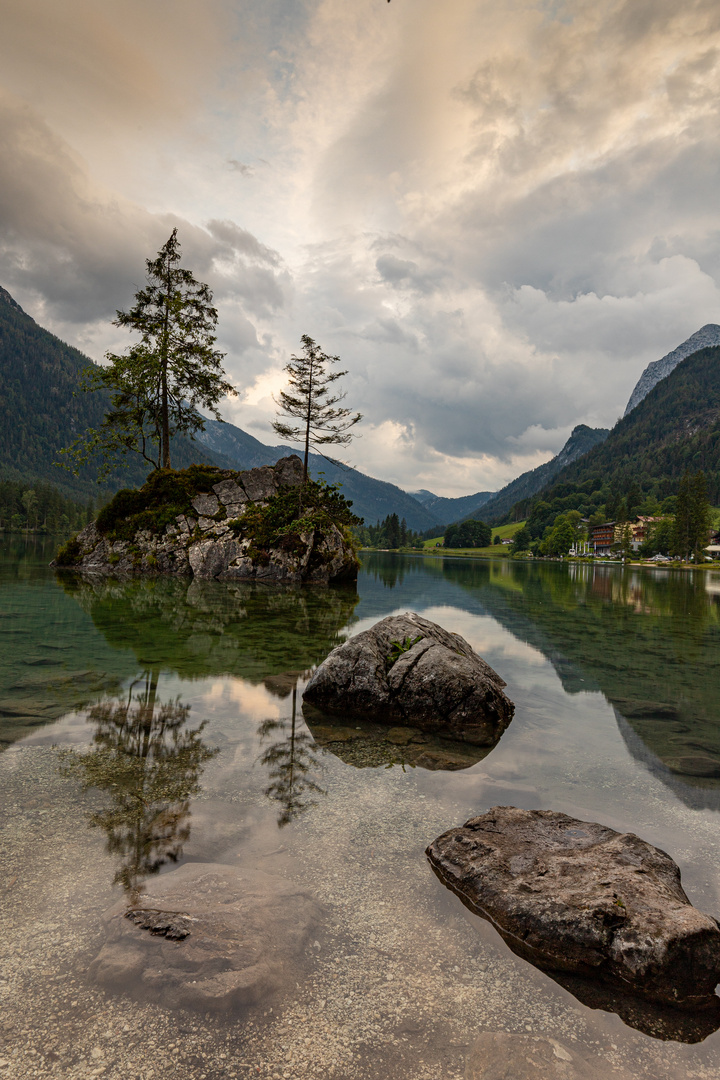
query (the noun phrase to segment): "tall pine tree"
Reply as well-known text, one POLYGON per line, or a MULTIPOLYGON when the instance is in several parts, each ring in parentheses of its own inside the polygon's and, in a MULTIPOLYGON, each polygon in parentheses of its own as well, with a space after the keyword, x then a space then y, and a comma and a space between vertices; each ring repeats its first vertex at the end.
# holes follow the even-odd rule
POLYGON ((217 405, 224 395, 236 393, 221 367, 224 354, 215 349, 217 316, 209 286, 196 280, 190 270, 182 268, 176 228, 154 260, 146 259, 147 285, 136 293, 134 306, 127 312, 119 310, 114 325, 124 327, 140 336, 123 354, 106 354, 109 366, 90 369, 82 387, 87 390, 107 389, 111 396, 111 406, 98 429, 90 429, 67 450, 76 469, 90 458, 101 455, 100 479, 108 474, 118 457, 135 451, 156 468, 171 468, 170 439, 177 434, 193 435, 205 425, 196 407, 206 408, 220 421, 217 405))

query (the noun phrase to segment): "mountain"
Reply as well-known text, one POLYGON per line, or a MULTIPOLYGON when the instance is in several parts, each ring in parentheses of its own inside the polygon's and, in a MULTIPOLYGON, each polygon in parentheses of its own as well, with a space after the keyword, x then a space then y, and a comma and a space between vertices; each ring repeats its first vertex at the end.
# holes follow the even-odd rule
MULTIPOLYGON (((408 527, 418 532, 440 527, 444 524, 436 515, 428 510, 415 498, 395 485, 368 476, 350 467, 336 465, 317 454, 309 454, 309 472, 315 480, 320 477, 329 483, 341 483, 342 494, 353 502, 353 511, 371 525, 393 513, 397 513, 400 519, 405 518, 408 527)), ((297 448, 285 446, 267 446, 233 424, 207 419, 204 431, 197 434, 196 439, 214 453, 223 455, 236 469, 245 469, 265 464, 273 464, 282 456, 290 452, 298 453, 297 448)))
MULTIPOLYGON (((82 372, 93 364, 90 359, 39 326, 4 289, 0 288, 0 478, 30 483, 41 480, 50 482, 67 495, 77 498, 101 498, 123 486, 143 484, 148 467, 139 459, 120 469, 100 488, 95 480, 96 469, 89 465, 82 468, 78 477, 55 465, 61 448, 70 444, 87 428, 99 426, 109 400, 104 393, 76 393, 82 372)), ((228 467, 227 461, 210 452, 193 446, 186 438, 176 438, 172 446, 174 462, 179 468, 198 460, 228 467)))
POLYGON ((703 348, 720 345, 720 325, 714 324, 707 324, 674 350, 659 360, 651 363, 646 367, 634 389, 628 402, 624 415, 625 417, 642 401, 658 382, 665 378, 675 369, 678 364, 689 356, 703 348))
POLYGON ((487 491, 461 497, 449 498, 439 496, 425 489, 409 493, 417 500, 432 514, 436 517, 443 526, 455 521, 479 508, 487 502, 495 493, 487 491))
POLYGON ((619 493, 625 493, 632 483, 637 483, 643 492, 653 491, 659 499, 676 492, 678 483, 686 469, 704 471, 708 482, 708 495, 715 505, 720 498, 720 345, 701 349, 678 363, 672 371, 654 386, 633 410, 618 422, 605 440, 580 459, 571 463, 554 477, 554 486, 563 483, 582 484, 599 477, 619 493))
POLYGON ((600 428, 596 429, 583 425, 578 425, 572 432, 570 437, 560 452, 553 459, 534 469, 526 472, 503 488, 489 499, 485 503, 479 510, 467 515, 470 518, 494 522, 506 516, 516 502, 525 500, 538 493, 550 483, 564 468, 577 459, 582 457, 608 437, 610 430, 600 428))

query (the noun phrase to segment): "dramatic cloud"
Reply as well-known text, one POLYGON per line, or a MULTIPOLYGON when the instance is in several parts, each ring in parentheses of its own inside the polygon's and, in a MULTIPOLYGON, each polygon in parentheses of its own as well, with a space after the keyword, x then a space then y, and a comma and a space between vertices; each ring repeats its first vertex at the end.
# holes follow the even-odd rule
POLYGON ((243 392, 226 415, 266 441, 283 365, 305 332, 345 359, 349 402, 367 417, 351 457, 360 467, 405 486, 455 494, 497 486, 557 451, 576 422, 610 426, 621 412, 641 370, 708 321, 720 321, 720 227, 716 197, 720 149, 720 9, 714 0, 610 0, 600 5, 589 0, 393 0, 303 0, 212 0, 201 8, 184 0, 123 0, 103 11, 88 0, 71 0, 60 9, 48 0, 10 1, 0 42, 4 86, 0 104, 0 280, 41 321, 98 357, 118 339, 108 320, 131 296, 144 264, 177 224, 188 264, 213 285, 228 369, 243 392))

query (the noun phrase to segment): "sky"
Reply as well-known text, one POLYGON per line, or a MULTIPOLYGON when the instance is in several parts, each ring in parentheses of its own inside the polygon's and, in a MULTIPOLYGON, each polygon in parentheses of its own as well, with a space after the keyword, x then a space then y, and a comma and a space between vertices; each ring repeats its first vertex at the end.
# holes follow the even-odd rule
POLYGON ((144 282, 144 266, 177 226, 184 264, 212 288, 219 313, 218 340, 238 395, 223 402, 223 415, 264 442, 273 443, 274 394, 285 385, 284 367, 305 333, 343 361, 346 404, 365 417, 344 460, 381 479, 450 496, 497 488, 560 450, 574 425, 613 426, 643 369, 708 322, 720 322, 720 4, 713 0, 271 0, 4 0, 0 55, 0 282, 38 322, 101 363, 107 350, 124 350, 131 339, 111 322, 144 282))

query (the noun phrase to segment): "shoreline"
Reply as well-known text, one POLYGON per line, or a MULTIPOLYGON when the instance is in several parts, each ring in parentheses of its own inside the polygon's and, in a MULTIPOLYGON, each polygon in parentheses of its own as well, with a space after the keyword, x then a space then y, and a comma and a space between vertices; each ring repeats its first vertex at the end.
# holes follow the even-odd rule
POLYGON ((359 549, 359 553, 381 553, 423 558, 450 558, 489 561, 505 560, 521 563, 571 563, 575 565, 602 566, 622 566, 643 569, 658 569, 688 571, 699 571, 720 570, 720 560, 696 566, 695 564, 681 561, 658 562, 612 559, 596 559, 589 557, 542 557, 514 559, 510 556, 503 553, 496 554, 477 554, 467 551, 453 551, 440 548, 428 551, 420 551, 416 549, 385 549, 364 547, 359 549))

